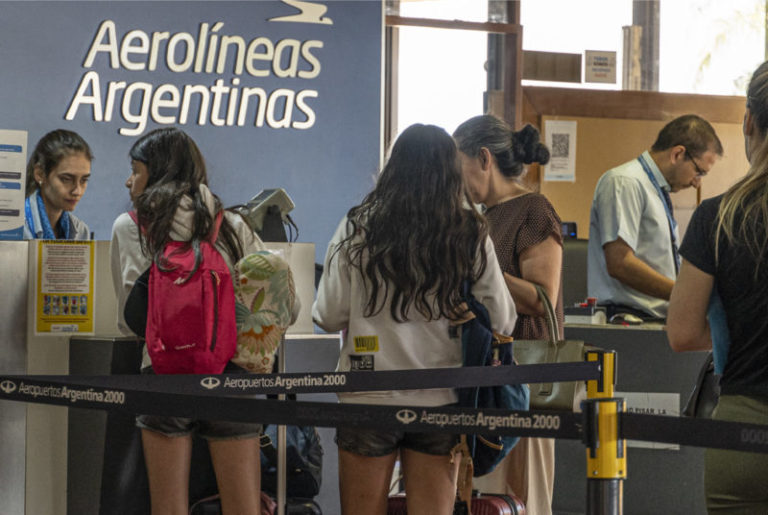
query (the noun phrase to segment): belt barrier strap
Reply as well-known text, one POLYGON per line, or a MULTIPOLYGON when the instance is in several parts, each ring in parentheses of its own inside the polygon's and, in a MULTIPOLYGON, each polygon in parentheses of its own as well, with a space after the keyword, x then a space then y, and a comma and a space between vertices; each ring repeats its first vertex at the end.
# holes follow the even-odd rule
MULTIPOLYGON (((450 407, 414 407, 286 401, 221 395, 226 393, 219 390, 217 395, 201 395, 196 392, 174 393, 61 381, 47 381, 38 376, 9 377, 0 377, 0 399, 86 408, 215 420, 332 427, 380 428, 421 432, 488 433, 551 438, 581 439, 582 416, 571 412, 479 410, 450 407)), ((620 438, 704 447, 768 453, 768 426, 733 422, 628 413, 620 413, 620 438)), ((198 382, 223 376, 192 376, 198 382)), ((75 376, 51 376, 56 378, 79 379, 75 376)), ((500 367, 482 367, 486 370, 500 367)), ((147 376, 157 378, 171 376, 147 376)))
POLYGON ((169 393, 208 395, 218 396, 293 393, 310 393, 429 389, 434 388, 456 388, 544 382, 579 381, 594 379, 600 376, 600 365, 592 361, 541 365, 519 365, 488 367, 466 367, 414 370, 263 374, 186 375, 119 375, 97 376, 45 375, 8 375, 0 376, 0 390, 6 381, 16 382, 32 380, 64 384, 75 384, 82 387, 128 389, 169 393))
POLYGON ((390 429, 417 432, 472 433, 493 433, 536 437, 580 439, 581 415, 572 413, 465 409, 454 407, 409 407, 310 402, 168 393, 87 387, 81 387, 35 380, 26 380, 11 386, 7 381, 0 391, 0 399, 94 409, 127 411, 133 413, 194 418, 200 419, 294 425, 313 425, 327 427, 358 427, 372 429, 390 429))
POLYGON ((768 453, 768 426, 697 418, 664 416, 629 413, 621 414, 620 432, 623 438, 627 439, 671 443, 689 446, 736 450, 753 452, 768 453))

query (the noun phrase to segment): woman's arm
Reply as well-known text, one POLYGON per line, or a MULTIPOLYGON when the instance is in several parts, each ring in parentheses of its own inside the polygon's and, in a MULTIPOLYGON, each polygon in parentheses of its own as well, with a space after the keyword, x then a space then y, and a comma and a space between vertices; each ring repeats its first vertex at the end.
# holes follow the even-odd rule
POLYGON ((505 272, 504 279, 513 298, 518 312, 526 315, 545 316, 544 307, 538 297, 534 284, 542 286, 554 304, 557 300, 561 281, 562 257, 562 246, 554 236, 549 236, 547 239, 525 250, 520 256, 520 269, 522 278, 515 277, 505 272))
POLYGON ((676 352, 708 350, 712 348, 712 343, 709 325, 707 319, 707 310, 714 283, 714 277, 702 271, 684 259, 671 295, 668 313, 666 330, 671 348, 676 352))
POLYGON ((313 322, 327 332, 336 332, 347 328, 350 318, 352 293, 351 288, 351 266, 347 261, 343 250, 336 252, 338 245, 348 236, 346 216, 337 229, 328 247, 324 263, 324 268, 318 285, 316 298, 312 308, 312 314, 313 322))
POLYGON ((137 226, 127 213, 123 213, 115 220, 112 230, 112 237, 110 247, 110 259, 113 285, 117 300, 118 316, 118 329, 124 334, 133 336, 133 332, 127 327, 124 318, 124 310, 126 301, 135 281, 151 264, 151 260, 142 253, 139 238, 137 226))
MULTIPOLYGON (((482 303, 486 308, 490 317, 493 331, 502 334, 508 335, 513 332, 517 319, 517 310, 511 295, 503 283, 503 275, 491 238, 487 236, 484 244, 487 261, 485 269, 482 274, 472 286, 472 293, 476 299, 482 303)), ((475 262, 477 267, 479 262, 479 247, 475 262)))

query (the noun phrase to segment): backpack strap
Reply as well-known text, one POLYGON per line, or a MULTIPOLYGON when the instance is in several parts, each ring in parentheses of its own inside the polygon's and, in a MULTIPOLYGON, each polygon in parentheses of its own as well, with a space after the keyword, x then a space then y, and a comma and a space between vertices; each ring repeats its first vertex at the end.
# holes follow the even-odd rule
POLYGON ((145 230, 140 225, 138 220, 138 216, 135 210, 131 210, 127 212, 131 218, 136 225, 139 230, 140 230, 141 234, 145 234, 145 230))
POLYGON ((209 241, 214 244, 218 238, 219 232, 223 219, 223 210, 220 210, 217 214, 215 219, 213 228, 209 236, 209 241))
MULTIPOLYGON (((220 210, 217 214, 214 222, 214 226, 210 235, 210 241, 214 243, 217 241, 220 228, 223 218, 223 210, 220 210)), ((136 225, 139 225, 137 214, 135 210, 131 210, 127 212, 136 225)))
POLYGON ((451 451, 450 463, 454 463, 457 458, 460 460, 457 482, 456 501, 466 505, 466 513, 471 513, 471 503, 472 497, 474 469, 472 460, 472 456, 467 439, 467 435, 462 434, 459 441, 451 451))

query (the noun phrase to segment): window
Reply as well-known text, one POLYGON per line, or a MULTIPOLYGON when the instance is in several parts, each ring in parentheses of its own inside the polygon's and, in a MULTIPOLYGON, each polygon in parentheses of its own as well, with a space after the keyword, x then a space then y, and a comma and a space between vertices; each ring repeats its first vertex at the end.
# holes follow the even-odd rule
MULTIPOLYGON (((765 0, 664 0, 659 3, 659 90, 664 92, 730 95, 743 95, 751 72, 765 59, 765 0)), ((582 53, 586 50, 605 50, 617 52, 617 85, 546 83, 535 81, 524 81, 528 84, 597 89, 621 89, 623 42, 622 26, 632 25, 632 0, 587 0, 579 2, 568 0, 521 0, 521 19, 524 50, 582 53)))
MULTIPOLYGON (((487 74, 485 68, 487 56, 487 33, 481 31, 419 27, 399 27, 399 34, 397 68, 397 104, 395 133, 399 133, 413 123, 421 123, 438 125, 450 133, 462 122, 471 116, 482 114, 484 93, 487 89, 487 74)), ((429 0, 417 2, 404 2, 400 4, 400 15, 404 17, 455 20, 483 22, 488 20, 488 4, 483 1, 451 0, 429 0)))

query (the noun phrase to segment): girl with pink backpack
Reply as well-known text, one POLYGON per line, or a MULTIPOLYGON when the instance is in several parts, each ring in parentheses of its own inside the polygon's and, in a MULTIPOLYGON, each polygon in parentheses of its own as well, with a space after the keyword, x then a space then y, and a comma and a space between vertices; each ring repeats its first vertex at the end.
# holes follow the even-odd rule
MULTIPOLYGON (((124 308, 135 282, 149 268, 163 270, 168 268, 166 250, 169 245, 190 253, 193 262, 189 283, 197 271, 202 248, 210 241, 228 269, 217 275, 220 280, 232 281, 234 264, 244 256, 266 248, 240 215, 224 210, 220 200, 208 188, 205 164, 198 147, 188 135, 176 128, 160 128, 141 137, 130 150, 131 173, 126 182, 134 208, 136 221, 127 213, 120 215, 113 224, 111 250, 113 280, 118 299, 119 327, 125 333, 141 332, 143 328, 129 327, 124 317, 124 308)), ((261 508, 259 442, 262 424, 235 423, 139 414, 136 420, 141 432, 149 483, 152 515, 187 515, 192 436, 195 432, 208 441, 224 513, 259 514, 261 508)), ((155 373, 151 357, 145 352, 142 373, 155 373)), ((224 373, 246 372, 230 362, 225 364, 224 373)), ((231 319, 234 324, 234 300, 233 296, 231 319)), ((235 333, 230 331, 226 338, 235 338, 235 333)))

